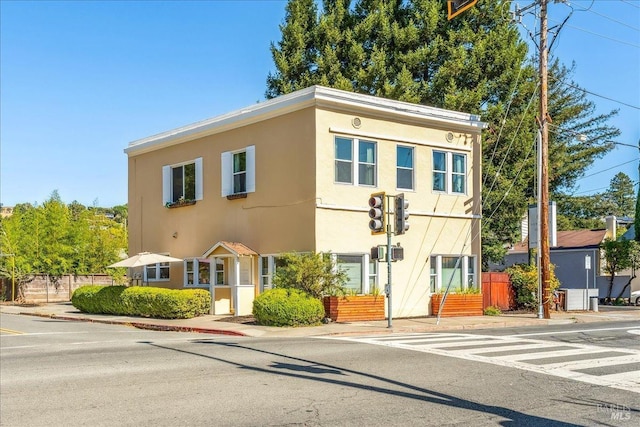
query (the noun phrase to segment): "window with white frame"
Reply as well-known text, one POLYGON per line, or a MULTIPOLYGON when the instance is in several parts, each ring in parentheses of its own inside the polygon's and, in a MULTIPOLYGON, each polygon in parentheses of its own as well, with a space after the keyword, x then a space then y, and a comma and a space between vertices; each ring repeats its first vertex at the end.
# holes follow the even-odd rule
POLYGON ((278 256, 271 255, 267 256, 263 256, 259 258, 260 266, 259 264, 261 278, 260 279, 260 293, 273 288, 273 278, 277 270, 282 267, 286 265, 286 261, 282 258, 278 256))
POLYGON ((224 152, 221 154, 222 192, 223 197, 240 194, 255 192, 256 183, 255 174, 255 146, 250 146, 241 150, 224 152))
POLYGON ((171 165, 166 165, 162 167, 163 181, 163 205, 174 203, 184 200, 202 200, 203 194, 202 157, 188 162, 171 165))
POLYGON ((346 289, 357 294, 363 294, 363 257, 360 255, 347 255, 337 254, 335 260, 337 269, 346 273, 347 279, 344 285, 346 289))
POLYGON ((214 285, 219 286, 225 285, 225 264, 223 259, 216 259, 215 262, 215 280, 214 285))
POLYGON ((184 287, 208 287, 210 283, 210 267, 209 260, 193 258, 194 259, 185 259, 184 264, 184 269, 185 273, 184 282, 184 287))
POLYGON ((353 142, 351 139, 336 137, 335 140, 335 182, 353 184, 353 142))
POLYGON ((474 288, 478 286, 477 279, 477 268, 475 256, 439 255, 430 256, 430 290, 432 293, 449 288, 449 291, 456 291, 474 288))
POLYGON ((352 184, 357 183, 358 185, 373 186, 377 186, 377 142, 339 137, 335 137, 334 145, 335 153, 335 169, 334 180, 338 183, 352 184), (354 167, 354 159, 357 159, 357 167, 354 167))
POLYGON ((433 150, 433 163, 432 167, 433 175, 433 185, 432 187, 434 191, 443 192, 451 194, 466 194, 466 154, 439 151, 433 150))
POLYGON ((413 147, 397 145, 397 180, 396 187, 400 189, 414 190, 414 151, 413 147))
MULTIPOLYGON (((347 282, 344 287, 358 294, 374 292, 378 287, 378 267, 377 262, 370 259, 368 254, 331 254, 332 261, 336 269, 343 270, 347 275, 347 282)), ((273 287, 272 281, 275 274, 279 268, 285 266, 285 260, 280 257, 271 255, 260 257, 260 273, 261 277, 260 290, 262 292, 273 287)))
POLYGON ((165 281, 169 281, 169 263, 157 263, 145 266, 144 273, 144 282, 165 281))

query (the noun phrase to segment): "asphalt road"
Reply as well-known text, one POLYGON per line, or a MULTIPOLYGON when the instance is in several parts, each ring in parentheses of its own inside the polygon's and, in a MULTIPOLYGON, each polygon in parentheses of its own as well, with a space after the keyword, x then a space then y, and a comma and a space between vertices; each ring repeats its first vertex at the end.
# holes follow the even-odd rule
MULTIPOLYGON (((110 426, 125 425, 148 426, 344 426, 473 426, 496 425, 514 426, 637 425, 640 418, 640 394, 627 390, 452 355, 455 349, 442 354, 417 350, 415 345, 404 348, 367 342, 368 337, 352 337, 348 340, 308 338, 253 338, 136 330, 125 326, 96 324, 3 314, 0 319, 0 425, 5 426, 110 426)), ((525 338, 563 344, 556 340, 582 336, 594 338, 605 331, 564 333, 571 325, 552 331, 556 334, 525 338)), ((502 340, 513 339, 507 330, 484 331, 477 334, 502 340)), ((631 326, 609 322, 606 326, 623 328, 605 334, 621 334, 631 326)), ((551 332, 547 330, 519 328, 518 334, 551 332)), ((626 332, 633 337, 625 345, 637 346, 638 335, 626 332)), ((455 336, 438 335, 440 339, 456 340, 455 336)), ((438 334, 421 334, 430 339, 438 334)))

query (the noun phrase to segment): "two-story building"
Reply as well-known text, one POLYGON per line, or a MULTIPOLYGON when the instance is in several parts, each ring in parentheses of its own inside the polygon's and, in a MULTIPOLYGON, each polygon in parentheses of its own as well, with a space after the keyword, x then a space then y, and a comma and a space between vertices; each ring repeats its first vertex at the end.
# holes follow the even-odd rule
POLYGON ((410 228, 404 235, 392 237, 393 244, 404 247, 404 260, 392 264, 393 317, 428 315, 430 295, 453 276, 454 287, 480 286, 481 157, 480 133, 484 126, 478 116, 315 86, 213 118, 132 142, 125 150, 128 160, 129 254, 147 251, 168 254, 185 262, 151 265, 138 272, 146 284, 176 288, 200 287, 213 289, 216 313, 250 314, 254 297, 272 286, 272 278, 282 252, 331 252, 337 267, 345 269, 350 277, 347 286, 355 293, 371 293, 375 287, 382 291, 387 281, 387 265, 370 259, 371 247, 386 244, 386 235, 373 235, 369 229, 368 200, 372 193, 385 191, 387 195, 403 193, 409 202, 410 228))

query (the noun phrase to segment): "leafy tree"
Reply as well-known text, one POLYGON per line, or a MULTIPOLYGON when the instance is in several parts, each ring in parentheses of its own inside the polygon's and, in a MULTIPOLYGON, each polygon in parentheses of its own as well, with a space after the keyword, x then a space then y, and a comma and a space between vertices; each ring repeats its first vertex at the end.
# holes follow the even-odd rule
POLYGON ((107 272, 117 277, 119 272, 106 270, 106 266, 118 260, 119 254, 127 249, 126 214, 126 206, 119 208, 123 222, 118 222, 105 210, 94 208, 87 208, 75 201, 67 206, 62 202, 58 193, 54 191, 49 199, 39 206, 24 204, 16 205, 11 216, 0 220, 0 252, 15 255, 15 257, 0 257, 0 276, 9 279, 14 278, 17 292, 16 299, 21 301, 23 286, 33 280, 35 274, 48 274, 54 285, 63 274, 90 274, 107 272))
MULTIPOLYGON (((515 293, 517 307, 531 310, 535 309, 539 304, 537 296, 539 288, 537 267, 533 264, 516 264, 504 270, 509 274, 515 293)), ((559 287, 560 283, 554 272, 555 268, 551 264, 551 277, 550 288, 552 292, 559 287)))
POLYGON ((282 257, 284 266, 277 269, 273 278, 273 282, 276 288, 293 288, 301 290, 314 297, 320 299, 324 296, 343 292, 347 276, 345 272, 341 270, 335 270, 332 260, 329 254, 316 253, 294 253, 284 253, 282 257))
POLYGON ((601 246, 604 252, 605 262, 604 270, 609 277, 609 285, 607 295, 605 302, 611 302, 611 297, 615 276, 622 271, 631 268, 632 273, 630 278, 623 288, 618 298, 622 296, 625 290, 630 286, 631 282, 636 276, 635 271, 635 267, 640 261, 640 247, 635 240, 619 240, 605 239, 601 246))
MULTIPOLYGON (((503 11, 508 7, 508 1, 481 2, 452 21, 446 19, 447 3, 440 0, 324 0, 322 12, 318 15, 314 1, 307 0, 290 0, 287 5, 287 14, 281 27, 282 39, 272 50, 276 72, 268 75, 266 96, 270 98, 315 84, 481 115, 490 126, 483 136, 483 236, 483 265, 502 258, 508 245, 517 240, 520 222, 534 196, 536 174, 535 155, 537 100, 537 64, 527 58, 528 49, 516 26, 503 11)), ((606 123, 616 112, 594 116, 595 106, 571 79, 573 68, 567 68, 552 60, 549 69, 549 112, 554 122, 549 139, 550 191, 553 197, 572 187, 588 165, 612 148, 610 141, 620 133, 606 123), (575 142, 575 134, 586 135, 587 143, 575 142)))

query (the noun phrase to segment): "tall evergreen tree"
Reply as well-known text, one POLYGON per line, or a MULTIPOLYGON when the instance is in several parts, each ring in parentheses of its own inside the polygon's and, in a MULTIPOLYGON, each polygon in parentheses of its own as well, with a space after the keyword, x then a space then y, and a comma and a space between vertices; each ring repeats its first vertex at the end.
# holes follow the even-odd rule
MULTIPOLYGON (((503 0, 482 2, 448 22, 446 2, 439 0, 327 0, 319 17, 312 0, 289 0, 281 40, 272 50, 276 71, 267 78, 267 97, 274 97, 315 84, 481 115, 490 126, 483 136, 483 262, 502 259, 506 246, 518 239, 520 222, 534 196, 536 174, 535 151, 538 92, 537 66, 528 56, 528 49, 515 24, 504 11, 510 2, 503 0)), ((607 125, 607 120, 616 113, 594 116, 594 105, 587 100, 585 93, 570 80, 572 71, 555 60, 550 67, 549 110, 554 126, 550 135, 550 190, 553 195, 572 187, 588 165, 611 149, 609 140, 618 135, 617 129, 607 125), (575 143, 576 134, 586 134, 588 143, 575 143)))
POLYGON ((632 180, 625 173, 620 172, 611 179, 609 189, 603 196, 605 200, 609 205, 609 210, 608 214, 618 216, 616 217, 632 216, 634 212, 634 185, 632 180))

